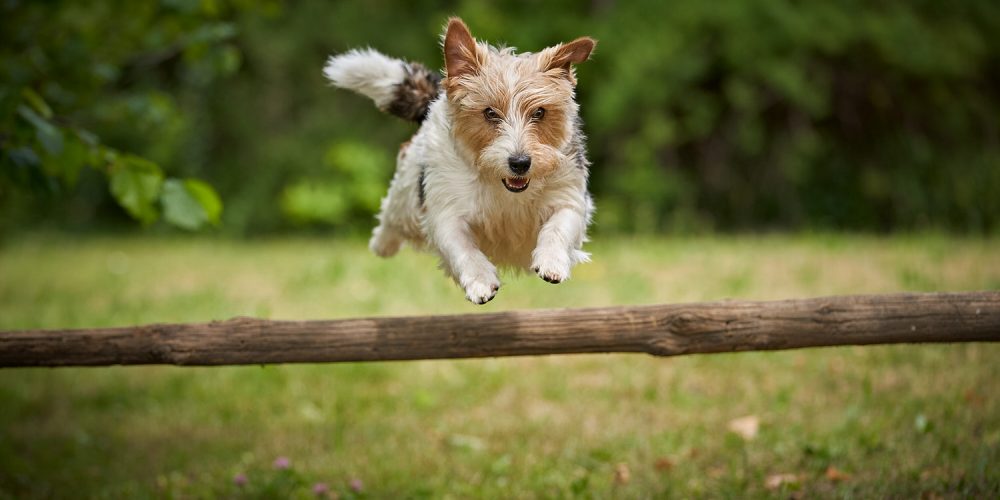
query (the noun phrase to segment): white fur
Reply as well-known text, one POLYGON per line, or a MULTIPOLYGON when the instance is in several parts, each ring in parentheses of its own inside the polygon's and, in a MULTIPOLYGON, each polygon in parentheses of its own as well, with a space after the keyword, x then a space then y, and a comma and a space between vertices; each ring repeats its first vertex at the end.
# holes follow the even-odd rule
POLYGON ((388 57, 372 49, 367 49, 355 49, 340 55, 330 57, 322 72, 334 84, 340 87, 356 91, 374 100, 379 109, 385 109, 393 100, 396 85, 406 77, 405 62, 388 57))
MULTIPOLYGON (((590 260, 582 248, 594 207, 586 189, 587 167, 574 164, 568 157, 569 140, 555 156, 559 164, 545 177, 531 177, 528 189, 520 193, 509 192, 500 181, 503 175, 512 175, 502 167, 512 152, 520 147, 521 132, 516 124, 480 156, 480 162, 495 163, 487 168, 477 168, 475 155, 457 142, 452 133, 453 103, 442 96, 432 103, 427 117, 410 143, 401 150, 397 160, 397 168, 378 216, 379 224, 373 232, 369 247, 375 254, 385 257, 394 255, 405 241, 418 248, 428 247, 440 255, 442 268, 464 289, 467 299, 481 305, 494 297, 500 286, 497 267, 531 270, 547 281, 557 283, 569 278, 572 265, 590 260), (420 203, 420 173, 424 176, 424 204, 420 203)), ((392 94, 389 58, 368 50, 331 58, 326 70, 327 76, 338 85, 356 90, 378 101, 392 94)))

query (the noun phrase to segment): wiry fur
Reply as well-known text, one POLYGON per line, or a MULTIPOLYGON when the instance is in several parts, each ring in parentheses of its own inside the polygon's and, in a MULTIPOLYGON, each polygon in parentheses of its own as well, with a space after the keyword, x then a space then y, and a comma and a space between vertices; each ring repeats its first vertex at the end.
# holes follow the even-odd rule
POLYGON ((419 63, 405 63, 406 77, 396 87, 393 99, 385 110, 396 116, 419 123, 423 122, 429 111, 430 103, 438 96, 441 77, 419 63))
POLYGON ((353 90, 374 100, 379 109, 399 117, 420 123, 425 119, 428 111, 429 105, 439 94, 440 76, 432 72, 419 63, 407 62, 391 58, 370 49, 356 49, 340 55, 330 57, 324 69, 324 75, 334 84, 340 87, 353 90))
POLYGON ((422 104, 427 118, 412 139, 400 149, 396 170, 370 242, 371 250, 384 258, 395 254, 403 242, 432 249, 440 255, 443 269, 461 285, 470 301, 482 304, 493 298, 500 286, 496 267, 532 270, 547 281, 557 283, 569 278, 571 266, 590 259, 582 249, 594 207, 587 191, 588 165, 577 104, 574 100, 575 75, 571 66, 588 58, 595 41, 583 38, 534 53, 517 54, 511 48, 499 49, 475 41, 462 21, 452 18, 443 37, 447 76, 437 97, 428 97, 429 79, 412 71, 413 64, 391 59, 369 49, 332 57, 324 71, 334 84, 370 96, 382 110, 410 109, 396 114, 416 121, 422 104), (510 159, 518 155, 528 155, 532 160, 528 171, 518 176, 510 159), (423 82, 415 93, 412 83, 423 82), (484 115, 487 107, 495 114, 484 115))

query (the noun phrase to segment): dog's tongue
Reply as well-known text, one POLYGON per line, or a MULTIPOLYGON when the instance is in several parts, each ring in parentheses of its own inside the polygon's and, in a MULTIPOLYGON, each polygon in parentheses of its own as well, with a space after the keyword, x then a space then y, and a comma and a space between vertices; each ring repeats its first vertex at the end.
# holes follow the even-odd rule
POLYGON ((511 188, 519 189, 525 187, 528 181, 527 178, 512 177, 507 179, 507 183, 511 188))

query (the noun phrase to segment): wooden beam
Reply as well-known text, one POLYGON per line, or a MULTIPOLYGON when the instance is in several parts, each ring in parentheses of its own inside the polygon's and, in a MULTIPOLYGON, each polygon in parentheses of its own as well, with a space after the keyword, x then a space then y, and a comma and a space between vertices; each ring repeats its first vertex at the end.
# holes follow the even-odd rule
POLYGON ((286 321, 243 318, 192 324, 158 324, 130 327, 62 330, 31 330, 0 332, 0 367, 129 365, 136 364, 219 365, 399 360, 616 352, 646 353, 658 356, 830 346, 905 343, 1000 341, 1000 291, 847 296, 763 302, 735 301, 690 304, 518 311, 444 316, 392 317, 310 321, 286 321))

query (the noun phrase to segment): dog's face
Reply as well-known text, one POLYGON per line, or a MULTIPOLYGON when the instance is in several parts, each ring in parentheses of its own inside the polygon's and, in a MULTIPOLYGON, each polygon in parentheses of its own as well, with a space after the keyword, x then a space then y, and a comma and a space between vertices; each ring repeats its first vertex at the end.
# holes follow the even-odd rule
POLYGON ((453 17, 449 23, 443 42, 447 75, 444 84, 453 115, 452 131, 456 140, 472 154, 475 165, 486 178, 495 180, 514 193, 526 191, 532 179, 543 179, 556 169, 570 164, 563 152, 573 135, 578 109, 574 99, 575 76, 572 65, 587 60, 596 42, 586 37, 545 49, 537 53, 514 54, 510 49, 497 50, 476 42, 462 20, 453 17))

